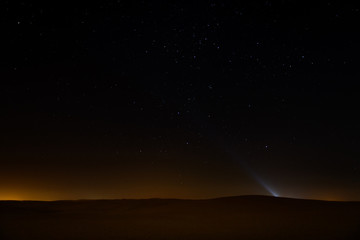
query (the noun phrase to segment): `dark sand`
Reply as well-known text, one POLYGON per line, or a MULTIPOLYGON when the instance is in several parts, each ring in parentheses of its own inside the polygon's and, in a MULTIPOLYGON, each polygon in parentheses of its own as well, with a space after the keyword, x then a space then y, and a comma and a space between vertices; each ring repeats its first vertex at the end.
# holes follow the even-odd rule
POLYGON ((23 201, 0 201, 0 239, 34 239, 38 240, 65 239, 204 239, 298 239, 306 240, 311 239, 360 239, 360 202, 333 202, 279 198, 256 196, 244 196, 205 200, 179 200, 159 199, 137 200, 96 200, 41 202, 23 201))

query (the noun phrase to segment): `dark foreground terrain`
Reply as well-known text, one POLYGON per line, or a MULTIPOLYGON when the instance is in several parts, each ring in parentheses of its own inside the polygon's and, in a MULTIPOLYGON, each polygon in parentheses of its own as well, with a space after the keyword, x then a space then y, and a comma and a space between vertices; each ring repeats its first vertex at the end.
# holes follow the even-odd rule
POLYGON ((243 197, 233 197, 208 200, 175 200, 159 199, 137 200, 96 200, 41 202, 25 201, 0 201, 0 239, 34 239, 38 240, 63 239, 201 239, 321 239, 360 239, 360 202, 332 202, 278 198, 257 196, 245 196, 243 197))

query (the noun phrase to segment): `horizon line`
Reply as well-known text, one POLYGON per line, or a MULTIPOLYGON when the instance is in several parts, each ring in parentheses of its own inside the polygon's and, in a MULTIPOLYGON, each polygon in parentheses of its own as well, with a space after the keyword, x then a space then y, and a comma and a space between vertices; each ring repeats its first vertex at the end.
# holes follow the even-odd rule
POLYGON ((257 197, 270 198, 274 199, 276 198, 280 199, 299 200, 313 201, 334 202, 360 202, 360 200, 329 200, 325 199, 307 198, 300 198, 284 196, 263 195, 259 195, 253 194, 255 195, 234 195, 218 197, 206 198, 164 198, 160 197, 138 198, 90 198, 68 199, 45 200, 36 200, 38 199, 28 200, 24 199, 24 200, 15 200, 8 199, 4 200, 0 199, 0 202, 54 202, 69 201, 67 202, 76 201, 106 201, 127 200, 181 200, 185 201, 187 200, 191 201, 212 200, 217 200, 230 198, 253 197, 257 197))

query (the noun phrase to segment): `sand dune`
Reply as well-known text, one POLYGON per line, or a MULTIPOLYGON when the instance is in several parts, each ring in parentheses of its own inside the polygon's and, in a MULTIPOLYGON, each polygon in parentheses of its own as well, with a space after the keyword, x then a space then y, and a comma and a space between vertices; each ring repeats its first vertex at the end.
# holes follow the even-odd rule
POLYGON ((46 239, 185 239, 315 239, 360 239, 360 202, 333 202, 266 197, 262 196, 244 196, 202 200, 151 199, 143 200, 91 200, 46 202, 26 201, 0 201, 0 239, 35 239, 39 240, 46 239))

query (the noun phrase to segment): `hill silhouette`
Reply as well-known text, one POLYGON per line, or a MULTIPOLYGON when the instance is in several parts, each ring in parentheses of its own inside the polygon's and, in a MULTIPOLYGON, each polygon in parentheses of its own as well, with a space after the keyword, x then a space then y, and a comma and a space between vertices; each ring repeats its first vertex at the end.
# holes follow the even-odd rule
POLYGON ((232 239, 329 239, 360 239, 360 202, 336 202, 269 197, 265 196, 240 196, 201 200, 157 199, 131 200, 89 200, 44 202, 38 201, 0 201, 0 239, 6 240, 31 239, 105 239, 232 239))

